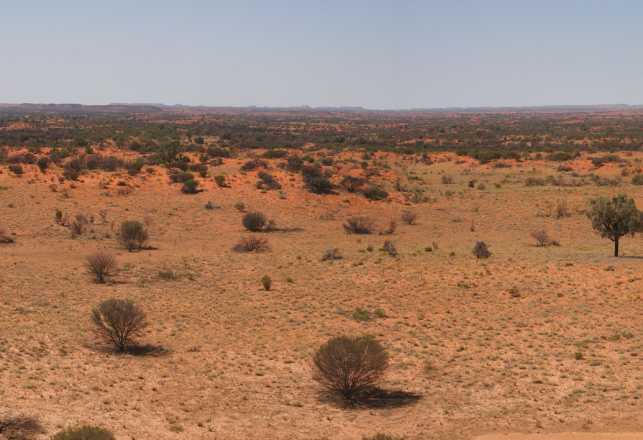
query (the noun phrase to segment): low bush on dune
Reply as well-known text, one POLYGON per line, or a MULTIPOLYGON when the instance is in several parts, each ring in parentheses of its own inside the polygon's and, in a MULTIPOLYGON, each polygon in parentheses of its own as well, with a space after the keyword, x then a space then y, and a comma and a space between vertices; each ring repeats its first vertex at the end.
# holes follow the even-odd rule
POLYGON ((270 250, 268 243, 266 238, 250 236, 241 238, 237 244, 233 248, 234 251, 239 252, 250 252, 257 251, 257 252, 270 250))
POLYGON ((343 228, 347 233, 360 234, 371 234, 373 231, 375 223, 373 219, 366 217, 353 217, 347 219, 345 224, 343 224, 343 228))
POLYGON ((114 435, 109 430, 95 426, 83 425, 82 426, 70 427, 64 429, 52 437, 52 440, 115 440, 114 435))

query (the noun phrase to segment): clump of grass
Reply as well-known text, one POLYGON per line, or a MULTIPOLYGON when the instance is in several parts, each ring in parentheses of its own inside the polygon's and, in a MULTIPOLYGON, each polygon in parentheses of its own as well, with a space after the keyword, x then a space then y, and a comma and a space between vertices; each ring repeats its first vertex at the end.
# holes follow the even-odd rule
POLYGON ((266 291, 270 291, 272 286, 272 280, 270 276, 266 275, 262 277, 261 282, 263 286, 266 291))

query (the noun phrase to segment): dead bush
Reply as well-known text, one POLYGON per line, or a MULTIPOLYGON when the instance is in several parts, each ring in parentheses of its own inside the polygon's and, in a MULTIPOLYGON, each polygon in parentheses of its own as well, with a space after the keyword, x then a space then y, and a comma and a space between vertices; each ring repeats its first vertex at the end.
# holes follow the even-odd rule
POLYGON ((268 244, 267 239, 259 237, 250 236, 241 238, 237 244, 233 248, 234 251, 241 252, 266 251, 270 249, 268 244))
POLYGON ((531 237, 535 239, 537 243, 537 245, 542 247, 547 246, 560 246, 560 244, 557 240, 550 238, 548 231, 544 229, 534 231, 530 233, 531 237))
POLYGON ((353 217, 347 219, 345 224, 343 224, 343 227, 347 233, 362 234, 371 234, 373 231, 375 223, 373 219, 366 217, 353 217))
POLYGON ((95 276, 99 283, 104 283, 108 277, 112 276, 117 269, 116 259, 115 259, 114 255, 104 251, 96 251, 86 257, 85 265, 87 270, 90 274, 95 276))
POLYGON ((397 227, 397 223, 395 220, 391 220, 386 228, 384 228, 380 231, 380 235, 392 235, 395 231, 397 227))
POLYGON ((483 242, 481 241, 477 241, 472 251, 473 255, 477 258, 480 259, 484 259, 488 258, 491 254, 491 253, 488 249, 487 245, 483 242))
POLYGON ((383 345, 370 336, 351 337, 347 336, 338 336, 329 340, 324 344, 313 354, 311 364, 314 374, 314 379, 330 390, 339 393, 349 401, 360 392, 374 386, 384 375, 388 366, 389 357, 383 345))
POLYGON ((361 178, 350 176, 345 176, 338 184, 347 191, 352 193, 358 190, 362 186, 364 185, 365 181, 361 178))
POLYGON ((135 337, 139 335, 147 326, 146 315, 142 308, 129 299, 116 299, 112 298, 103 302, 96 308, 92 310, 92 321, 94 325, 94 333, 105 343, 113 346, 122 353, 128 348, 135 344, 135 337))
POLYGON ((564 201, 558 201, 556 208, 556 217, 557 219, 564 218, 570 215, 568 206, 566 202, 564 201))
POLYGON ((544 179, 536 177, 528 177, 525 181, 525 186, 530 187, 539 186, 543 186, 546 184, 545 183, 544 179))
POLYGON ((454 182, 453 177, 450 175, 443 175, 441 178, 442 185, 443 184, 453 184, 454 182))
POLYGON ((403 221, 409 225, 414 225, 417 219, 418 215, 416 212, 412 211, 406 211, 401 214, 401 218, 402 220, 403 221))
POLYGON ((43 428, 40 422, 36 417, 25 415, 19 415, 0 418, 0 438, 10 440, 30 440, 34 439, 40 434, 44 432, 43 428))

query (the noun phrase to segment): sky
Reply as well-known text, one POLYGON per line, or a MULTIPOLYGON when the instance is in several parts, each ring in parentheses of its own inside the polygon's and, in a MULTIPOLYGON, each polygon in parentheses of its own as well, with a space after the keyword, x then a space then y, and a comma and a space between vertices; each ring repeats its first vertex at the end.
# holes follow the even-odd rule
POLYGON ((643 0, 541 0, 318 0, 182 0, 74 1, 0 0, 0 103, 153 103, 218 106, 260 106, 362 107, 372 109, 617 104, 643 104, 643 35, 639 21, 643 15, 643 0))

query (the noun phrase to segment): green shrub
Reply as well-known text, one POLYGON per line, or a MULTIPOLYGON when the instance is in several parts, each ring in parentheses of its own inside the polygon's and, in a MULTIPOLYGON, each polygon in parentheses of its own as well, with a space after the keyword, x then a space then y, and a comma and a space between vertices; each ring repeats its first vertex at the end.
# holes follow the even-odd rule
POLYGON ((182 189, 181 187, 181 192, 185 194, 195 194, 198 192, 197 188, 199 184, 199 182, 195 180, 189 180, 184 182, 182 189))
POLYGON ((170 281, 176 279, 172 270, 168 270, 166 271, 159 271, 158 274, 159 278, 166 281, 170 281))
POLYGON ((220 187, 225 187, 226 185, 226 176, 224 175, 218 175, 214 176, 215 183, 220 187))
POLYGON ((52 437, 52 440, 115 440, 114 435, 109 430, 95 426, 84 425, 77 427, 69 427, 64 429, 52 437))
POLYGON ((370 312, 368 310, 364 309, 358 307, 354 312, 352 316, 354 320, 362 322, 367 322, 372 320, 370 312))
POLYGON ((380 200, 385 198, 388 197, 388 193, 384 190, 380 188, 373 186, 364 190, 363 193, 366 198, 370 200, 380 200))
POLYGON ((171 174, 169 177, 172 182, 186 182, 194 179, 194 175, 192 173, 186 172, 180 172, 182 173, 171 174))
POLYGON ((638 174, 632 177, 631 183, 634 185, 643 185, 643 175, 639 174, 638 174))

